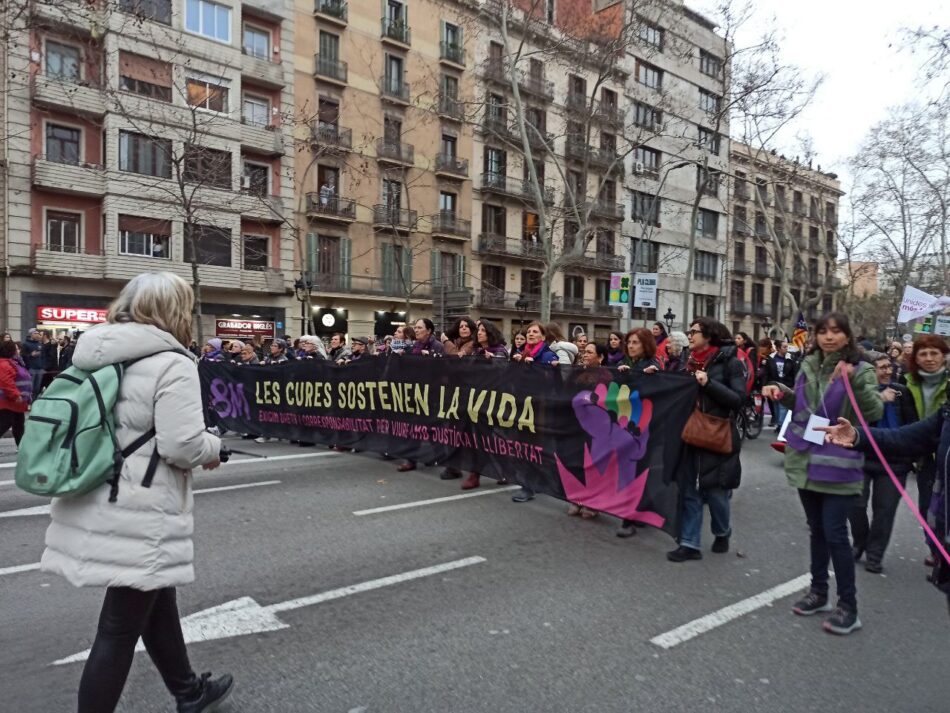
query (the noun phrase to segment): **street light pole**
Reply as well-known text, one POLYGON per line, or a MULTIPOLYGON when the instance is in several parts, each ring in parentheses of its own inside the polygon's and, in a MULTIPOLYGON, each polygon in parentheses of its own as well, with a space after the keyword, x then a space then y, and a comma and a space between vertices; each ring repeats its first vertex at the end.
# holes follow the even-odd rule
POLYGON ((310 303, 310 298, 314 286, 313 282, 306 273, 301 273, 301 277, 294 281, 295 297, 301 304, 301 335, 308 334, 308 318, 313 316, 306 314, 307 307, 310 303))

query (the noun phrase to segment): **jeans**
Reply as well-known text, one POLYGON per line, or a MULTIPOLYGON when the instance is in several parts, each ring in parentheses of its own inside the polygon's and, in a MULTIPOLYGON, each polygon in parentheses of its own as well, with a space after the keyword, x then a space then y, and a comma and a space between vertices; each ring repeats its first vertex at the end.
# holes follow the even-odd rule
POLYGON ((732 491, 719 488, 699 489, 696 482, 683 486, 683 493, 679 545, 693 549, 700 549, 703 514, 703 505, 707 504, 709 508, 712 534, 716 537, 731 537, 730 514, 730 502, 732 491))
POLYGON ((7 430, 12 428, 12 432, 16 445, 19 445, 25 429, 25 413, 6 410, 0 410, 0 437, 6 434, 7 430))
POLYGON ((148 653, 163 679, 168 690, 177 698, 195 697, 200 690, 199 682, 190 665, 182 633, 174 588, 145 591, 124 587, 109 587, 106 591, 98 625, 97 635, 81 678, 79 690, 79 713, 111 713, 117 705, 130 669, 136 644, 141 637, 148 653))
POLYGON ((782 405, 779 401, 775 401, 775 412, 777 421, 776 425, 780 428, 783 424, 785 420, 786 416, 788 412, 788 408, 782 405))
MULTIPOLYGON (((901 500, 901 495, 887 474, 882 472, 876 472, 872 474, 866 474, 864 489, 860 502, 849 514, 854 549, 865 551, 868 562, 881 563, 892 532, 896 514, 901 500), (868 521, 867 507, 870 499, 873 517, 868 521)), ((906 474, 898 476, 902 486, 906 481, 906 474)))
MULTIPOLYGON (((934 456, 928 456, 921 462, 916 474, 916 478, 918 493, 918 504, 919 512, 926 519, 933 493, 936 476, 936 462, 934 456)), ((936 549, 927 537, 925 537, 925 542, 932 554, 937 554, 936 549)))
POLYGON ((810 530, 811 590, 826 597, 829 590, 828 564, 833 562, 837 585, 837 593, 840 602, 856 610, 855 562, 848 532, 848 516, 859 500, 858 495, 834 495, 799 489, 799 494, 810 530))
POLYGON ((39 396, 42 386, 44 374, 45 373, 44 369, 31 369, 29 370, 31 377, 33 398, 35 399, 39 396))

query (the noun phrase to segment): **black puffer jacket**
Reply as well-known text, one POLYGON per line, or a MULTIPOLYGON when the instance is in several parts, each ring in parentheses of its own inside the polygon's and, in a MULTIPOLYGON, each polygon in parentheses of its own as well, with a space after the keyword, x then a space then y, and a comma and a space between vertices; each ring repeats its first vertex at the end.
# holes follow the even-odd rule
POLYGON ((703 412, 717 417, 730 419, 733 444, 732 454, 722 454, 686 445, 683 458, 683 475, 690 483, 699 478, 699 487, 709 489, 716 487, 731 489, 738 487, 741 480, 740 441, 734 417, 746 397, 746 377, 741 363, 737 357, 737 349, 732 341, 721 345, 706 370, 709 378, 706 387, 700 387, 698 405, 703 412))

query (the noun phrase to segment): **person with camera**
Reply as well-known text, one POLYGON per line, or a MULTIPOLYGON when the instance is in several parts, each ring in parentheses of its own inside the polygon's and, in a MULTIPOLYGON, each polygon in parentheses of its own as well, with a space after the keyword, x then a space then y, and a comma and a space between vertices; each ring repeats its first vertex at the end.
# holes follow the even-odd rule
POLYGON ((214 470, 220 463, 221 441, 205 429, 196 358, 186 349, 191 340, 194 297, 191 287, 180 277, 166 272, 140 274, 128 283, 109 309, 106 323, 91 328, 78 343, 73 358, 76 368, 92 371, 114 364, 126 365, 114 414, 117 440, 124 448, 153 429, 156 435, 123 462, 116 502, 110 502, 109 483, 83 495, 53 499, 42 564, 43 571, 61 575, 77 587, 106 587, 96 637, 79 683, 78 713, 109 713, 115 710, 131 666, 136 644, 140 638, 181 713, 198 713, 212 709, 232 691, 232 676, 196 675, 190 663, 181 628, 175 588, 194 581, 192 469, 214 470), (151 465, 154 472, 150 487, 142 483, 151 465))

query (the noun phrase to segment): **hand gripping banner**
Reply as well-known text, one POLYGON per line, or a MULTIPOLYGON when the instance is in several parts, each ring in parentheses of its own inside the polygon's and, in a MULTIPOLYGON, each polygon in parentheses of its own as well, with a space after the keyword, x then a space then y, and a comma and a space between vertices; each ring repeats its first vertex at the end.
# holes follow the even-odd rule
POLYGON ((693 378, 675 374, 631 375, 604 368, 584 369, 470 359, 393 356, 363 359, 342 367, 325 361, 303 361, 274 366, 247 366, 203 362, 200 366, 203 397, 210 422, 236 432, 347 447, 472 471, 494 478, 506 477, 533 490, 678 534, 678 487, 676 473, 682 445, 680 435, 695 403, 697 387, 693 378))

